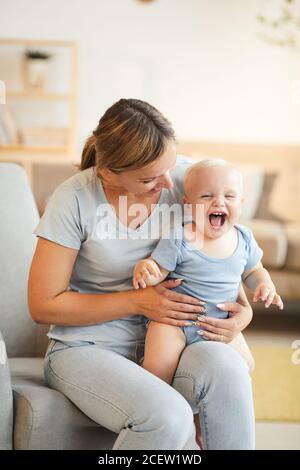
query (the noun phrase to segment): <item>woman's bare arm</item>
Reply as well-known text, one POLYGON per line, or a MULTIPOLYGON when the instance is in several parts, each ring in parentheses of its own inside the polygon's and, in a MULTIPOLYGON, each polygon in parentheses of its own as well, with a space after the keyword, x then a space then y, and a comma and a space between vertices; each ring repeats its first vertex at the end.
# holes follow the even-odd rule
POLYGON ((111 294, 83 294, 67 290, 78 251, 52 242, 43 238, 39 238, 29 274, 28 293, 28 301, 29 309, 33 319, 39 323, 62 325, 86 325, 99 323, 111 320, 134 313, 134 304, 131 291, 111 294))
POLYGON ((178 285, 178 281, 168 281, 155 287, 149 287, 140 291, 132 290, 107 294, 86 294, 68 291, 69 282, 78 251, 39 237, 29 274, 28 293, 28 303, 31 316, 37 323, 63 325, 91 325, 113 320, 124 316, 145 314, 150 319, 179 326, 183 325, 189 320, 195 320, 202 309, 201 304, 197 299, 168 290, 178 285))

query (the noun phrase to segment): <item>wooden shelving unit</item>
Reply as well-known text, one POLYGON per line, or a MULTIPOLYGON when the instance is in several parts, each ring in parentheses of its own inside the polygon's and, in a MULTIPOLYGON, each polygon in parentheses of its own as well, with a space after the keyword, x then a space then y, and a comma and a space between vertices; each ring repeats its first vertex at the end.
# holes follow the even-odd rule
MULTIPOLYGON (((63 144, 55 142, 45 145, 28 143, 24 137, 26 134, 24 129, 20 128, 21 136, 23 131, 23 141, 4 144, 0 144, 0 161, 7 161, 21 163, 26 170, 30 181, 32 180, 32 164, 36 162, 43 162, 48 163, 52 161, 56 163, 75 160, 75 135, 76 113, 77 67, 77 50, 76 43, 71 41, 51 40, 11 39, 0 39, 0 61, 3 65, 6 61, 1 59, 1 48, 5 45, 6 59, 10 57, 7 51, 20 61, 18 72, 18 82, 22 85, 17 88, 8 81, 4 80, 6 87, 6 105, 16 109, 19 103, 28 110, 28 115, 38 102, 46 119, 51 107, 55 107, 56 103, 66 107, 67 121, 65 126, 55 127, 49 127, 49 138, 51 142, 51 135, 60 134, 63 138, 63 144), (68 87, 64 91, 45 88, 36 90, 26 87, 25 72, 25 60, 20 52, 25 49, 44 50, 48 52, 61 51, 68 54, 68 87)), ((42 136, 48 134, 45 125, 39 126, 28 124, 29 131, 41 132, 42 136)), ((55 74, 55 67, 52 71, 52 79, 55 74)), ((0 81, 3 79, 0 67, 0 81)), ((1 104, 0 111, 2 111, 5 104, 1 104)), ((17 112, 14 112, 16 123, 17 121, 17 112)))
POLYGON ((32 100, 49 101, 47 100, 54 101, 68 101, 74 99, 74 95, 70 94, 56 93, 51 93, 29 92, 18 91, 12 92, 14 91, 10 91, 6 93, 6 95, 8 100, 32 100))

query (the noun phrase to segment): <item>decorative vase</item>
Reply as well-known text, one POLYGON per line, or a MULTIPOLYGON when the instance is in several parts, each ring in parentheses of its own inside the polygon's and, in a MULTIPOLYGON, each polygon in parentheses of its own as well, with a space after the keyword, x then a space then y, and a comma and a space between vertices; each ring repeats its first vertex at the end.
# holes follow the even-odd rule
POLYGON ((28 88, 33 88, 31 89, 42 91, 44 88, 46 81, 48 65, 48 59, 27 58, 25 63, 26 67, 26 81, 28 88))

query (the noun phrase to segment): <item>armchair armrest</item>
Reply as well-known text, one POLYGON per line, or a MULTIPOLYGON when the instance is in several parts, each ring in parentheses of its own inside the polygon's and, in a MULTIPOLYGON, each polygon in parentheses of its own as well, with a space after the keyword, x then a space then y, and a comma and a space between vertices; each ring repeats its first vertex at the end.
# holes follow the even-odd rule
POLYGON ((2 335, 0 331, 0 450, 7 450, 12 449, 12 445, 13 437, 12 439, 13 415, 13 399, 10 376, 5 344, 5 343, 2 335))

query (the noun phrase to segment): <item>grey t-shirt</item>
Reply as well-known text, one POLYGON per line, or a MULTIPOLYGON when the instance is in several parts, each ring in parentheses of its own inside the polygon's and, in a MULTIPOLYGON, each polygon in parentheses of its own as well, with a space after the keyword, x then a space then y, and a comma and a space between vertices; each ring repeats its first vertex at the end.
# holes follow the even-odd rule
MULTIPOLYGON (((175 187, 171 190, 163 189, 158 203, 154 208, 149 218, 136 230, 125 227, 118 219, 112 206, 108 203, 100 180, 96 175, 95 168, 92 167, 73 176, 60 185, 54 192, 39 223, 34 232, 38 236, 79 251, 71 275, 69 290, 84 293, 103 294, 133 289, 132 282, 133 268, 138 261, 149 256, 163 235, 164 231, 168 232, 169 226, 182 217, 183 176, 186 170, 193 162, 190 158, 178 155, 176 165, 171 175, 175 187)), ((144 334, 142 316, 134 315, 100 324, 84 326, 64 326, 52 325, 48 334, 51 338, 67 342, 86 341, 98 341, 111 342, 131 339, 136 340, 138 335, 142 338, 144 334)))

